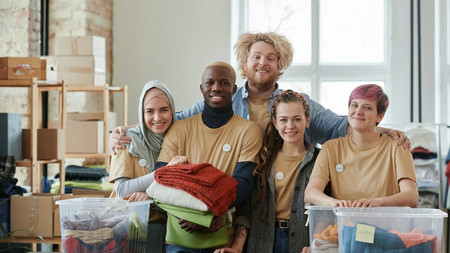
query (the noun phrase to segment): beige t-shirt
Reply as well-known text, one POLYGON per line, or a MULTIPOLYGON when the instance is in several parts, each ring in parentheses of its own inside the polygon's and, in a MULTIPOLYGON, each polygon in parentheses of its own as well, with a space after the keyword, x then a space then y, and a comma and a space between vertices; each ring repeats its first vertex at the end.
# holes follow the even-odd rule
MULTIPOLYGON (((117 155, 113 155, 111 159, 111 164, 109 174, 109 182, 114 184, 114 180, 122 177, 126 177, 131 179, 146 175, 150 173, 147 168, 148 167, 143 167, 139 165, 139 158, 134 156, 129 153, 127 149, 118 149, 116 151, 117 155)), ((114 190, 110 197, 115 197, 116 194, 114 190)))
POLYGON ((176 121, 169 130, 166 135, 163 142, 162 149, 159 156, 158 161, 168 163, 175 155, 187 156, 191 164, 207 162, 231 176, 237 163, 246 161, 255 162, 257 154, 262 144, 262 135, 256 123, 244 119, 235 114, 224 126, 214 129, 209 128, 202 123, 201 114, 182 120, 176 121))
POLYGON ((275 216, 276 220, 290 220, 290 208, 291 204, 294 185, 299 172, 299 167, 304 157, 304 153, 301 155, 290 156, 279 152, 274 162, 274 170, 275 192, 275 216))
POLYGON ((263 134, 270 120, 269 110, 270 102, 270 98, 266 99, 255 98, 247 97, 248 106, 249 110, 249 116, 250 120, 258 124, 258 125, 262 131, 261 131, 263 134))
MULTIPOLYGON (((114 180, 122 177, 126 177, 132 179, 149 174, 150 173, 146 166, 139 166, 139 158, 134 156, 129 153, 127 149, 119 149, 115 151, 117 154, 112 156, 110 169, 109 176, 109 182, 114 184, 114 180)), ((166 215, 160 212, 156 211, 150 211, 149 222, 161 219, 166 219, 166 215)), ((114 189, 109 198, 116 198, 116 193, 114 189)))
POLYGON ((321 178, 327 182, 331 180, 331 185, 332 197, 342 200, 355 200, 363 198, 372 198, 390 196, 400 191, 398 181, 403 178, 408 178, 416 182, 414 162, 410 151, 402 147, 397 145, 398 141, 386 135, 382 135, 376 142, 363 146, 357 147, 351 140, 351 135, 347 135, 346 137, 330 140, 323 144, 322 149, 317 158, 311 177, 317 177, 321 178), (343 171, 339 172, 340 170, 338 165, 343 165, 343 171))

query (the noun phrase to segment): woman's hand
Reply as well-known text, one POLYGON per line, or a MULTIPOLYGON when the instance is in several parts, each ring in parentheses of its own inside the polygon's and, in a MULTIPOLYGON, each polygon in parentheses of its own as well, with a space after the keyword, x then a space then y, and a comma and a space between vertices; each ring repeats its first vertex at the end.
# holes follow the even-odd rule
POLYGON ((147 194, 146 192, 134 192, 134 193, 123 198, 124 200, 128 200, 128 202, 136 202, 140 201, 149 200, 150 198, 147 194))
POLYGON ((204 226, 199 225, 195 223, 182 219, 179 220, 179 224, 181 228, 190 233, 197 231, 201 233, 210 233, 214 232, 218 230, 224 225, 223 222, 223 217, 215 216, 213 219, 209 228, 204 226))
POLYGON ((188 164, 190 163, 187 156, 175 156, 167 165, 184 164, 188 164))
POLYGON ((116 153, 115 149, 124 149, 126 148, 125 144, 127 144, 131 143, 131 138, 125 136, 125 131, 126 133, 127 128, 123 126, 119 126, 114 128, 110 136, 110 150, 111 154, 116 155, 116 153))
POLYGON ((331 203, 331 206, 336 207, 351 207, 352 205, 352 201, 350 200, 341 200, 333 199, 331 203))
POLYGON ((405 132, 399 130, 391 129, 387 134, 394 139, 398 139, 398 144, 399 146, 403 146, 406 149, 410 150, 411 146, 411 143, 405 132))
POLYGON ((373 199, 361 199, 353 201, 351 208, 352 207, 375 207, 382 206, 381 200, 377 198, 373 199))

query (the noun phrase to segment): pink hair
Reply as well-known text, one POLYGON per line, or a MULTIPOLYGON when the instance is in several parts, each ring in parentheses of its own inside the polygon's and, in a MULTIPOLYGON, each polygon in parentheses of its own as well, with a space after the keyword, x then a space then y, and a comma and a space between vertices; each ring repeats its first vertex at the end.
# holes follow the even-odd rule
POLYGON ((348 105, 350 106, 352 100, 357 99, 375 100, 377 104, 377 111, 378 115, 382 113, 386 112, 387 109, 389 105, 389 99, 387 95, 386 95, 381 87, 375 84, 366 84, 356 87, 351 93, 349 99, 348 105))

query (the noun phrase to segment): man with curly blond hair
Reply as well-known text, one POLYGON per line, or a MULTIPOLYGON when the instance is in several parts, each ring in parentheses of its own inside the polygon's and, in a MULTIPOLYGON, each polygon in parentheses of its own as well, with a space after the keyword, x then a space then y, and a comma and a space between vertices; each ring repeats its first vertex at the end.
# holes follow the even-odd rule
MULTIPOLYGON (((233 98, 233 111, 240 116, 258 124, 263 132, 269 122, 270 116, 270 109, 275 99, 282 91, 278 86, 277 82, 287 68, 289 68, 293 59, 293 49, 291 44, 285 36, 273 32, 263 33, 249 33, 242 33, 234 46, 234 50, 239 64, 238 69, 240 70, 242 78, 247 80, 244 86, 238 88, 233 98)), ((311 115, 311 123, 305 133, 305 139, 310 143, 314 145, 318 143, 323 144, 325 141, 346 135, 351 130, 346 116, 340 116, 325 108, 315 101, 310 98, 307 94, 302 93, 310 105, 311 115)), ((203 101, 201 101, 183 111, 176 113, 176 118, 181 119, 193 116, 201 112, 203 108, 203 101)), ((404 144, 405 147, 409 147, 410 143, 403 132, 377 127, 379 133, 385 133, 394 138, 400 138, 399 144, 404 144)))

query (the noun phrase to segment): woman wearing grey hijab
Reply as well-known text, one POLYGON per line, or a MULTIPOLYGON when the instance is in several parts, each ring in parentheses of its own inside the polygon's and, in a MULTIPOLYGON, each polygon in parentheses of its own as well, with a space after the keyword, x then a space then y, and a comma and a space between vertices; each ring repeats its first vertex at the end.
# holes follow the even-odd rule
MULTIPOLYGON (((109 181, 114 184, 114 190, 110 197, 118 197, 126 199, 130 201, 139 201, 149 199, 145 191, 153 182, 153 175, 154 167, 160 152, 164 136, 171 125, 175 116, 175 108, 173 99, 171 93, 163 83, 157 80, 153 80, 146 83, 140 95, 138 113, 139 111, 139 126, 127 130, 126 135, 132 139, 131 143, 127 145, 127 149, 116 150, 116 154, 112 156, 111 165, 109 175, 109 181)), ((165 215, 152 209, 150 217, 149 230, 147 244, 147 252, 164 252, 165 222, 165 215)))

